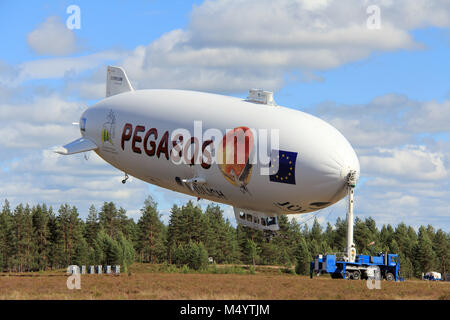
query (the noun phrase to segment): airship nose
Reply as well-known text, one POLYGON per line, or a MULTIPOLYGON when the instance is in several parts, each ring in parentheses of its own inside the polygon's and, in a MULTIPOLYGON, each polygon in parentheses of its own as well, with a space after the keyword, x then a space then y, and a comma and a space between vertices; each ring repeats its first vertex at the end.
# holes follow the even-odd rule
POLYGON ((329 190, 333 193, 329 201, 330 203, 334 203, 345 197, 347 190, 348 177, 350 172, 354 172, 356 179, 358 179, 360 174, 360 164, 356 152, 346 138, 339 132, 336 129, 335 136, 332 140, 334 145, 328 148, 328 157, 325 157, 324 161, 325 173, 330 179, 329 190))
POLYGON ((333 158, 337 163, 340 169, 340 179, 346 180, 350 172, 353 171, 355 172, 357 178, 359 178, 360 170, 360 165, 355 151, 347 140, 343 136, 341 145, 339 150, 335 150, 335 155, 333 158))
POLYGON ((318 209, 333 204, 346 196, 347 188, 348 174, 354 170, 356 179, 359 179, 360 169, 360 165, 355 151, 349 142, 340 132, 330 125, 321 121, 320 137, 316 135, 314 145, 311 146, 311 155, 307 162, 309 163, 308 186, 310 197, 315 200, 309 203, 310 210, 318 209))

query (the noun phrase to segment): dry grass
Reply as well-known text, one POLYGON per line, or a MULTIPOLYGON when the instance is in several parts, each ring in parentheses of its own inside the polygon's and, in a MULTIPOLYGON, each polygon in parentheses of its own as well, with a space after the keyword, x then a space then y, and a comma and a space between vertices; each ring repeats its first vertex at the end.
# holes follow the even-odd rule
POLYGON ((333 280, 329 278, 321 277, 312 280, 308 277, 258 271, 255 275, 241 274, 189 274, 149 272, 145 267, 139 266, 133 269, 131 275, 123 274, 119 276, 107 275, 81 275, 81 290, 68 290, 66 286, 67 275, 62 271, 56 272, 13 274, 0 274, 0 299, 156 299, 227 299, 277 299, 296 300, 311 299, 315 300, 326 299, 431 299, 450 299, 450 282, 429 282, 417 280, 395 283, 383 281, 380 290, 369 290, 364 281, 333 280))

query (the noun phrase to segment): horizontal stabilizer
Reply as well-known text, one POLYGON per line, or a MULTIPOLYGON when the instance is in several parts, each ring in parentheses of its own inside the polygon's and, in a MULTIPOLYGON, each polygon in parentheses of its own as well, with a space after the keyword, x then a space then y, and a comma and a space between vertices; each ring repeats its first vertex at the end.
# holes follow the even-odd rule
POLYGON ((58 153, 64 155, 68 155, 94 150, 98 148, 98 146, 90 140, 86 138, 80 138, 76 140, 65 145, 61 147, 58 147, 52 151, 56 153, 58 153))
POLYGON ((119 67, 112 66, 108 66, 107 71, 106 95, 107 97, 130 91, 134 91, 134 90, 123 68, 119 67))

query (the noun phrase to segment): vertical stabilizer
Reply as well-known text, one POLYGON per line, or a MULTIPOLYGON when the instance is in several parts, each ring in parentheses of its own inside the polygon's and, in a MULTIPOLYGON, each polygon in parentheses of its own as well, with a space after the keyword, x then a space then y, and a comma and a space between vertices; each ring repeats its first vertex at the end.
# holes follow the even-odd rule
POLYGON ((106 97, 130 91, 134 91, 134 90, 123 68, 119 67, 112 66, 108 66, 107 71, 106 93, 106 97))

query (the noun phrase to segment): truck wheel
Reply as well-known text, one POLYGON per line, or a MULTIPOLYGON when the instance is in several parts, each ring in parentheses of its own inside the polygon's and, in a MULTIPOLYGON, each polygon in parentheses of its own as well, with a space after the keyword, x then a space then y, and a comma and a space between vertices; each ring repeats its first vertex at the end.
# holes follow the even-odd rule
POLYGON ((387 272, 385 275, 386 280, 388 281, 392 281, 394 280, 394 276, 391 272, 387 272))
POLYGON ((361 275, 360 273, 361 272, 357 270, 353 272, 353 280, 359 280, 361 275))
POLYGON ((350 280, 351 279, 351 275, 349 271, 346 271, 345 274, 345 279, 350 280))

